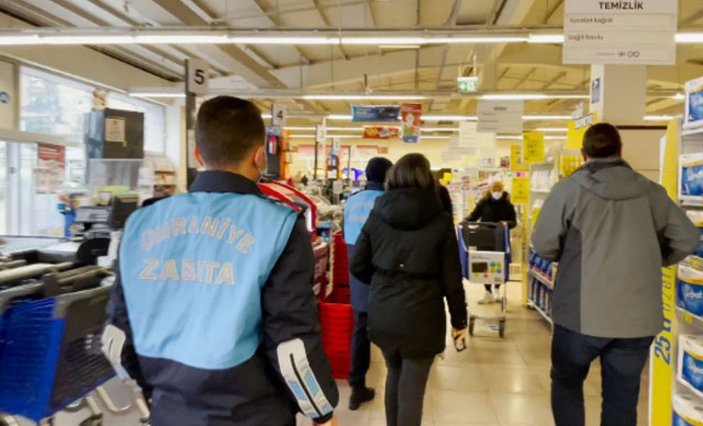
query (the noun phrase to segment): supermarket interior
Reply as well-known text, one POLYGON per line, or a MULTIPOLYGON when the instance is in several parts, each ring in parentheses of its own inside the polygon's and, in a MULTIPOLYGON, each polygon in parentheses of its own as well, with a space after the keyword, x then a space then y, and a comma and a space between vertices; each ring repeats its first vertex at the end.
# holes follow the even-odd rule
POLYGON ((693 0, 0 0, 0 426, 137 426, 382 426, 703 426, 703 1, 693 0))

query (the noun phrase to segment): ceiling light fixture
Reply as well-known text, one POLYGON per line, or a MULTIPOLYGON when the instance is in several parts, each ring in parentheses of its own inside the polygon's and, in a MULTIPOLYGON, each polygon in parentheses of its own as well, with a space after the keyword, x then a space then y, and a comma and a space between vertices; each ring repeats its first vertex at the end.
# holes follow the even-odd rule
POLYGON ((703 43, 703 33, 690 33, 677 33, 675 38, 676 42, 681 44, 698 43, 703 43))
POLYGON ((339 39, 335 37, 315 36, 306 37, 304 36, 293 37, 279 36, 232 36, 227 39, 229 43, 248 45, 334 45, 339 44, 339 39))
POLYGON ((555 121, 572 120, 572 116, 568 115, 523 115, 523 121, 547 121, 551 120, 555 121))
POLYGON ((421 48, 421 45, 417 44, 410 44, 406 45, 402 44, 393 45, 395 44, 390 44, 388 45, 379 45, 380 50, 381 49, 390 50, 390 49, 397 50, 416 50, 421 48))
POLYGON ((484 37, 478 36, 473 37, 444 37, 426 38, 426 44, 489 44, 512 43, 520 43, 527 42, 530 38, 522 36, 488 36, 484 37))
POLYGON ((568 132, 568 128, 538 128, 535 130, 541 132, 546 133, 564 133, 568 132))
POLYGON ((388 46, 393 45, 422 45, 427 43, 427 39, 423 37, 375 37, 353 36, 342 36, 338 39, 338 43, 342 45, 384 45, 388 46))
POLYGON ((474 116, 454 115, 424 115, 420 118, 424 121, 434 122, 443 121, 477 121, 478 117, 474 116))
POLYGON ((586 94, 557 94, 535 93, 497 93, 493 94, 485 94, 480 96, 480 99, 485 100, 537 100, 560 99, 589 99, 590 96, 586 94))
POLYGON ((537 44, 559 44, 564 43, 565 38, 563 34, 530 34, 527 41, 528 43, 537 44))
POLYGON ((337 114, 332 114, 325 117, 329 120, 338 121, 349 121, 353 120, 351 115, 337 114))
POLYGON ((427 98, 425 96, 411 95, 369 95, 343 94, 317 95, 313 94, 311 95, 303 95, 300 99, 322 101, 343 100, 347 101, 360 100, 365 100, 369 101, 374 100, 396 100, 400 101, 409 100, 423 100, 427 98))
POLYGON ((646 115, 644 118, 645 121, 660 121, 664 122, 665 121, 669 121, 673 119, 673 116, 669 115, 646 115))
POLYGON ((148 98, 185 98, 186 94, 182 92, 129 92, 129 96, 135 97, 148 98))

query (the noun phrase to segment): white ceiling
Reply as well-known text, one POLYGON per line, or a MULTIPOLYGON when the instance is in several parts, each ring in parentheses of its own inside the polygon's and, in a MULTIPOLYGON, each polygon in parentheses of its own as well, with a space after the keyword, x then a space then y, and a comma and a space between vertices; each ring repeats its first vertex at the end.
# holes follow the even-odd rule
MULTIPOLYGON (((508 45, 466 45, 432 46, 414 50, 390 50, 365 46, 253 46, 217 45, 102 46, 100 50, 171 81, 182 81, 186 57, 200 57, 210 62, 214 72, 214 86, 220 88, 249 86, 270 89, 299 89, 325 91, 452 91, 458 75, 480 74, 482 90, 516 91, 587 90, 589 79, 589 67, 561 65, 561 45, 508 45)), ((0 10, 37 26, 64 27, 204 27, 217 26, 246 29, 423 29, 475 27, 561 27, 564 0, 130 0, 0 0, 0 10)), ((703 47, 694 44, 678 47, 679 64, 674 67, 650 67, 649 84, 651 89, 680 89, 684 81, 703 73, 703 47)), ((426 111, 435 114, 472 113, 476 107, 473 100, 458 98, 426 101, 426 111)), ((703 28, 703 0, 680 0, 680 28, 703 28)), ((569 100, 531 101, 526 106, 527 112, 568 113, 577 101, 569 100)), ((340 101, 318 102, 296 101, 296 108, 317 112, 346 113, 350 104, 340 101)), ((663 99, 650 99, 648 113, 665 113, 678 106, 674 101, 663 99)), ((263 99, 259 103, 266 107, 268 100, 263 99)))

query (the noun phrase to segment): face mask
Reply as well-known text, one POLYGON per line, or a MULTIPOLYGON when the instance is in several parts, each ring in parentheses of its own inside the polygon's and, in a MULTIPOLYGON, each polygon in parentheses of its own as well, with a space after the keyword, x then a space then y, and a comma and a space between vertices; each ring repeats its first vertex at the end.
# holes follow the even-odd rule
POLYGON ((491 191, 492 198, 495 200, 500 200, 498 199, 502 198, 503 194, 504 193, 500 192, 493 191, 492 193, 491 191))

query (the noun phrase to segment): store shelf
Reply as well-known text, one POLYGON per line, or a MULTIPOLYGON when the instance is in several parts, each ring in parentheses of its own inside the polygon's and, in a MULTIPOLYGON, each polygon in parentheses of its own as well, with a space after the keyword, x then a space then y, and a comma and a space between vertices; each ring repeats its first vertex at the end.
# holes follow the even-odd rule
POLYGON ((543 275, 531 269, 531 270, 528 271, 528 275, 536 279, 541 283, 543 284, 551 290, 554 290, 554 282, 543 275))
POLYGON ((528 305, 537 311, 550 325, 554 325, 553 321, 549 315, 536 304, 531 300, 528 300, 528 305))

